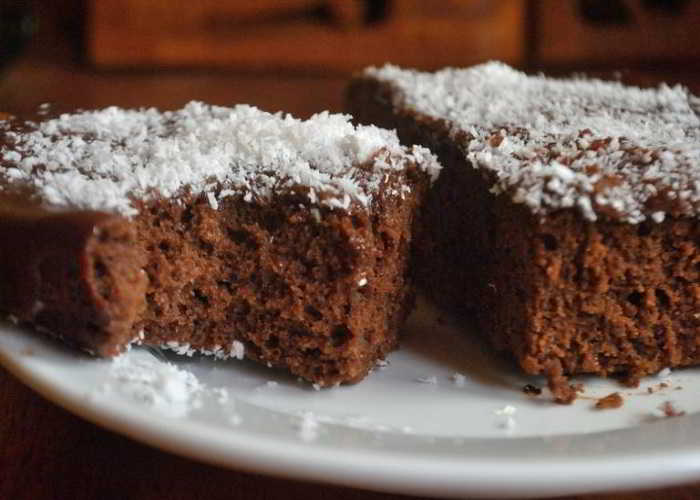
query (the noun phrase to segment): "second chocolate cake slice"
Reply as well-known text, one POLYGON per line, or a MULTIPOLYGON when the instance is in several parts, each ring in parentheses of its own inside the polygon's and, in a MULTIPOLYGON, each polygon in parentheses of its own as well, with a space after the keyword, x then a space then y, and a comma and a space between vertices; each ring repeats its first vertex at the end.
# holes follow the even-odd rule
POLYGON ((422 147, 402 148, 395 134, 375 127, 353 127, 346 116, 323 113, 305 121, 244 106, 225 108, 194 102, 177 111, 107 109, 69 114, 33 122, 10 118, 0 122, 0 311, 100 355, 113 356, 134 341, 171 349, 183 354, 202 352, 219 357, 247 357, 281 367, 323 386, 360 380, 397 342, 398 331, 412 304, 412 288, 407 271, 416 212, 439 168, 433 156, 422 147))
POLYGON ((426 145, 436 153, 445 167, 426 208, 427 231, 417 246, 417 270, 421 284, 441 303, 476 315, 480 330, 500 349, 512 354, 526 373, 547 375, 554 394, 561 401, 570 401, 575 395, 565 376, 580 373, 625 375, 631 382, 663 368, 700 363, 700 117, 700 101, 681 87, 642 89, 611 82, 580 79, 561 80, 526 75, 497 62, 466 69, 447 69, 431 74, 394 67, 370 68, 356 78, 349 89, 349 111, 362 122, 397 129, 403 143, 426 145))

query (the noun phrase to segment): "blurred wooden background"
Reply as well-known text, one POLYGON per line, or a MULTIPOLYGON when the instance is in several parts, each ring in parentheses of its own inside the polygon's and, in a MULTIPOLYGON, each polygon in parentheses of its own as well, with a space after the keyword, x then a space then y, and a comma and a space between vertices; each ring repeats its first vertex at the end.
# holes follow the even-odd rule
POLYGON ((88 10, 88 40, 89 59, 96 65, 110 67, 148 65, 179 66, 232 66, 258 69, 281 67, 290 69, 343 71, 357 69, 374 62, 392 61, 403 65, 440 66, 487 56, 517 62, 520 58, 523 30, 524 6, 522 0, 488 1, 442 0, 437 2, 420 0, 263 0, 178 2, 175 9, 171 0, 114 0, 109 2, 91 0, 88 10))
MULTIPOLYGON (((61 39, 70 39, 74 53, 84 66, 100 70, 210 69, 249 72, 284 71, 298 74, 344 76, 365 66, 387 62, 424 69, 434 69, 448 65, 463 66, 495 58, 529 70, 582 70, 660 67, 689 70, 700 61, 700 2, 691 0, 229 0, 0 0, 0 64, 19 48, 15 40, 24 36, 40 23, 41 32, 56 31, 61 39)), ((44 36, 44 48, 50 52, 52 42, 44 36)))
POLYGON ((448 65, 466 65, 487 59, 499 59, 517 65, 562 65, 700 60, 700 2, 689 0, 368 0, 201 0, 194 2, 163 0, 87 0, 86 42, 88 60, 99 67, 168 66, 211 66, 262 69, 273 67, 299 70, 352 71, 367 65, 391 61, 397 64, 430 69, 448 65))

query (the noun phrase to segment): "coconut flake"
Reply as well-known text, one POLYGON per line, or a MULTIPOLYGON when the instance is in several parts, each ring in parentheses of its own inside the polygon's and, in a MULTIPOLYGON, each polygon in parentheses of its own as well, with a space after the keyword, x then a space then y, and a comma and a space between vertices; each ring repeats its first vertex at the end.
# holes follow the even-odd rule
POLYGON ((431 385, 437 385, 438 381, 437 376, 432 375, 434 376, 425 376, 417 378, 416 381, 417 382, 424 384, 431 385))
POLYGON ((245 345, 241 342, 237 340, 232 341, 230 356, 240 360, 244 359, 245 353, 245 345))
POLYGON ((493 172, 495 181, 490 191, 495 194, 507 193, 516 203, 526 204, 533 213, 543 215, 564 208, 577 209, 586 220, 596 221, 602 213, 629 223, 638 223, 648 218, 660 224, 667 215, 658 209, 659 201, 665 200, 676 215, 700 215, 700 100, 683 87, 662 85, 655 89, 644 89, 593 79, 558 79, 527 75, 498 62, 491 62, 465 69, 448 68, 434 73, 405 70, 392 65, 364 70, 367 76, 389 83, 394 88, 393 105, 445 121, 454 139, 462 145, 466 159, 475 167, 493 172))
POLYGON ((515 414, 517 410, 517 408, 511 405, 507 405, 502 408, 494 411, 495 414, 501 416, 511 416, 515 414))
POLYGON ((316 440, 319 433, 319 421, 313 413, 307 411, 302 414, 298 426, 298 436, 302 441, 309 442, 316 440))
POLYGON ((460 373, 455 373, 451 375, 450 374, 450 379, 456 387, 464 387, 466 384, 466 376, 460 373))
POLYGON ((108 380, 102 387, 102 391, 114 391, 151 409, 164 416, 171 418, 184 417, 201 405, 200 397, 204 388, 195 375, 170 363, 160 361, 152 357, 138 357, 131 355, 122 355, 114 359, 109 366, 108 380))
POLYGON ((153 108, 130 110, 114 107, 68 114, 33 125, 27 123, 28 131, 4 133, 10 142, 0 150, 0 179, 32 186, 40 200, 46 205, 109 211, 133 217, 137 212, 133 199, 176 198, 187 191, 194 195, 204 194, 214 210, 222 199, 239 193, 248 201, 305 186, 312 194, 316 204, 347 210, 353 203, 367 208, 379 191, 386 173, 402 171, 410 163, 418 161, 418 166, 435 178, 440 168, 433 155, 423 148, 403 148, 394 132, 371 126, 353 126, 349 116, 322 112, 304 121, 280 113, 272 114, 244 104, 230 108, 192 102, 180 110, 161 112, 153 108), (370 165, 370 169, 357 169, 358 165, 370 165), (218 200, 213 193, 219 188, 218 200))

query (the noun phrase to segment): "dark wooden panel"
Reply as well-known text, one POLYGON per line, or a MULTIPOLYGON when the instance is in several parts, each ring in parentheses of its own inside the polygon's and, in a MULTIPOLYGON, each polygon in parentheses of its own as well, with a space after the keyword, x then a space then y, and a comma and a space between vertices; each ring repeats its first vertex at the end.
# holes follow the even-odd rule
POLYGON ((464 65, 491 58, 517 63, 522 61, 524 29, 524 0, 442 0, 438 3, 419 0, 305 0, 223 1, 173 2, 169 0, 113 0, 109 2, 91 0, 88 4, 87 40, 90 60, 98 66, 109 67, 155 65, 160 66, 218 66, 259 69, 280 68, 350 71, 371 64, 380 64, 388 61, 417 67, 434 68, 446 65, 464 65))
POLYGON ((554 64, 609 63, 616 64, 692 60, 700 60, 700 2, 694 0, 684 1, 616 0, 540 0, 532 3, 536 28, 535 62, 546 65, 554 64))

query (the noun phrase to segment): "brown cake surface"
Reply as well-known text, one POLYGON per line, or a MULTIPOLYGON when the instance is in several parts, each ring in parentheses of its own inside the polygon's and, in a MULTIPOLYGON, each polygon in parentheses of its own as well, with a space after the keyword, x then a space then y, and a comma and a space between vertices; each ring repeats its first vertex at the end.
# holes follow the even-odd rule
POLYGON ((323 113, 304 121, 243 106, 224 108, 194 102, 177 111, 107 109, 63 115, 35 123, 11 119, 0 122, 0 310, 102 356, 119 354, 130 342, 141 342, 189 354, 203 352, 220 358, 244 356, 287 369, 322 386, 359 380, 396 344, 399 327, 412 305, 412 289, 407 269, 416 211, 439 167, 431 154, 423 148, 401 148, 395 134, 372 127, 353 127, 346 116, 323 113))
POLYGON ((475 315, 480 329, 499 349, 511 353, 528 374, 546 374, 557 399, 566 403, 576 397, 566 378, 573 374, 622 375, 631 381, 664 368, 700 363, 700 228, 697 223, 700 206, 700 101, 682 88, 641 89, 610 82, 580 79, 562 80, 528 76, 497 62, 471 68, 425 73, 388 66, 368 69, 354 80, 349 90, 349 110, 359 121, 397 129, 402 142, 427 146, 437 154, 445 168, 427 202, 425 236, 416 244, 418 280, 439 303, 475 315))

